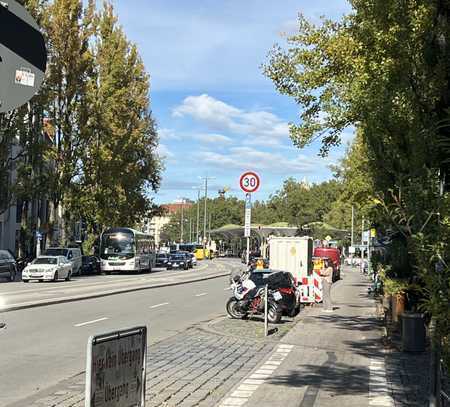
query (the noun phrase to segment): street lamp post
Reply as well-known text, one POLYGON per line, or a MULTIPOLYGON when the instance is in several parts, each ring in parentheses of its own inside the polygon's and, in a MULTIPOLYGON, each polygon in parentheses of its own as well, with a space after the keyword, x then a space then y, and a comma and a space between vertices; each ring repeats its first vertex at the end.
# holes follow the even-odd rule
POLYGON ((196 230, 196 242, 198 245, 199 241, 199 226, 200 208, 200 192, 202 188, 200 187, 193 187, 193 189, 196 189, 198 193, 197 200, 197 211, 196 230))
POLYGON ((204 207, 204 216, 203 235, 203 258, 205 258, 206 246, 206 235, 207 215, 207 202, 208 184, 208 180, 211 180, 215 178, 211 177, 206 176, 206 177, 201 178, 205 180, 205 191, 204 200, 205 198, 204 207))
POLYGON ((352 204, 352 208, 351 225, 351 245, 353 248, 354 244, 354 207, 352 204))
POLYGON ((203 258, 205 258, 206 234, 206 226, 207 206, 207 199, 208 181, 208 177, 205 177, 205 193, 204 212, 204 220, 203 239, 203 258))
POLYGON ((182 198, 181 203, 181 220, 180 237, 180 243, 183 243, 184 231, 184 201, 182 198))

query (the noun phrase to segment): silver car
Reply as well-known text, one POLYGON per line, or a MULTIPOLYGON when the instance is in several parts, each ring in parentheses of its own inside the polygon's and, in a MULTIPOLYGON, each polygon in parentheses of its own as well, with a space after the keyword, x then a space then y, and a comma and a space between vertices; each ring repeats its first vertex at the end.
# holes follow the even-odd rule
POLYGON ((72 263, 63 256, 40 256, 26 266, 22 273, 22 281, 27 282, 31 280, 46 281, 56 281, 60 279, 64 279, 68 282, 71 278, 72 272, 72 263))

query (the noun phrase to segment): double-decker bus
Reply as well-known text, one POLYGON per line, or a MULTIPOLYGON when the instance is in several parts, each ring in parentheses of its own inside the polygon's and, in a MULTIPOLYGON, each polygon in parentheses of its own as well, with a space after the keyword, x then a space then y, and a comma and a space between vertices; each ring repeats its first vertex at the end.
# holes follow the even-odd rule
POLYGON ((125 272, 150 272, 155 265, 156 259, 156 254, 154 240, 152 236, 129 228, 124 228, 111 228, 104 231, 101 236, 100 241, 100 248, 101 268, 102 272, 109 274, 114 271, 125 272))

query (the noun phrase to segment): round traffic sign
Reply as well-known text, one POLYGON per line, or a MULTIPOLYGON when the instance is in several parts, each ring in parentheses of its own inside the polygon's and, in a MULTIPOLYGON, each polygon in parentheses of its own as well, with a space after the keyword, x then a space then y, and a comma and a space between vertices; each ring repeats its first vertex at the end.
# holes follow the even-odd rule
POLYGON ((243 173, 240 178, 240 187, 243 191, 247 193, 251 193, 255 192, 259 189, 260 185, 260 180, 259 176, 255 172, 249 171, 244 173, 243 173))
POLYGON ((0 5, 0 84, 0 113, 4 113, 19 107, 27 102, 37 93, 44 79, 47 61, 47 55, 44 38, 38 26, 27 10, 14 0, 1 0, 0 5))

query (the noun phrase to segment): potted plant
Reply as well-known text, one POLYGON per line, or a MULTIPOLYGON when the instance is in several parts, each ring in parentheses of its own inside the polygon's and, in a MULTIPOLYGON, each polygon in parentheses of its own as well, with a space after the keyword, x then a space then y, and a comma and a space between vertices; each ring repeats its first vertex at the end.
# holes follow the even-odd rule
POLYGON ((398 323, 400 315, 405 311, 406 297, 406 293, 408 289, 408 284, 407 280, 403 279, 399 279, 391 278, 386 277, 384 281, 384 293, 391 297, 391 313, 393 322, 398 323))

